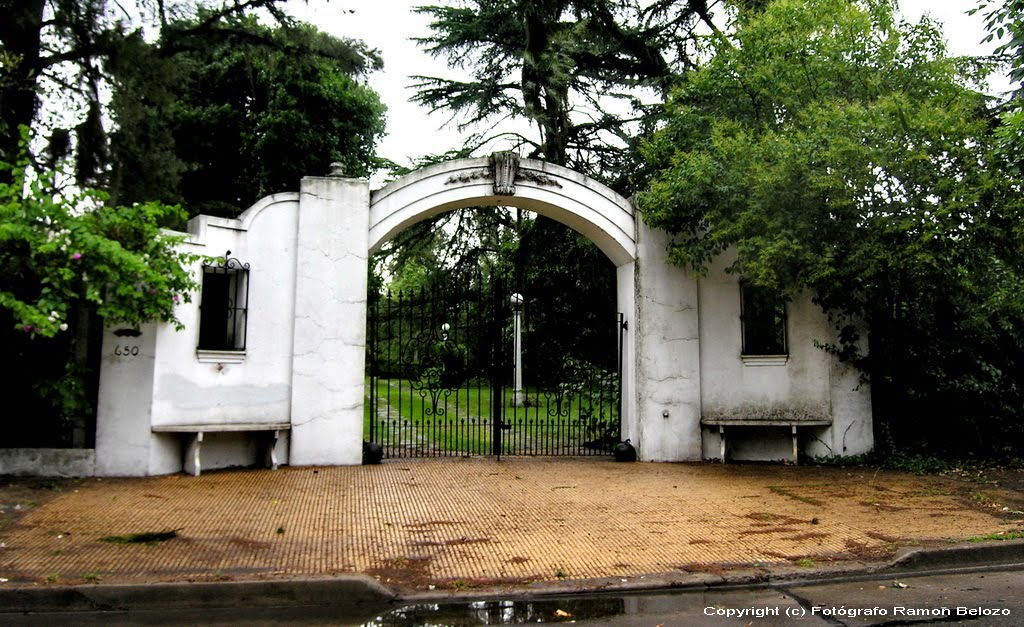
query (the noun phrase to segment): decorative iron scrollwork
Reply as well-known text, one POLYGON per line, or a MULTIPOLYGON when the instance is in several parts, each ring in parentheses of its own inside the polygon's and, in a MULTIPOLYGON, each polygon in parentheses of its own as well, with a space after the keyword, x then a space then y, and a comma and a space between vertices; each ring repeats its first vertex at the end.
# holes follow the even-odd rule
POLYGON ((243 271, 248 272, 251 265, 247 262, 242 262, 238 259, 229 256, 233 253, 228 249, 223 257, 210 258, 202 264, 202 268, 220 272, 228 272, 232 271, 236 272, 243 271))
POLYGON ((250 264, 232 257, 229 249, 223 257, 206 259, 202 264, 202 285, 200 297, 200 307, 199 350, 231 350, 244 351, 246 346, 249 292, 249 276, 250 264))

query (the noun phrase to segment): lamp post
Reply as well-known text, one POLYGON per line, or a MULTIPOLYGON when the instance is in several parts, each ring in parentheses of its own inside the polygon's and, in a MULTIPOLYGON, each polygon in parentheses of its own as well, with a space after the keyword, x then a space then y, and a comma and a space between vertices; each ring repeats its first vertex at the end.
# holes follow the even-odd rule
POLYGON ((524 405, 525 399, 522 382, 522 355, 521 334, 522 330, 521 325, 522 320, 523 296, 518 293, 513 293, 510 298, 510 302, 514 313, 514 352, 515 358, 513 400, 513 407, 519 407, 524 405))

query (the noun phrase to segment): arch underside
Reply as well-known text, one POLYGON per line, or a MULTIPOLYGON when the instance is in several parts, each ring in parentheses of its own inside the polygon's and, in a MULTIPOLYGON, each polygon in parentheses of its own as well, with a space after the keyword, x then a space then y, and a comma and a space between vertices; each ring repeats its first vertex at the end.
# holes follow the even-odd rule
POLYGON ((444 212, 466 207, 499 206, 515 207, 535 212, 565 224, 587 237, 618 267, 636 260, 636 245, 633 209, 629 202, 608 188, 572 170, 533 160, 522 160, 514 196, 494 194, 492 178, 486 157, 438 164, 410 174, 373 193, 370 208, 369 252, 376 252, 385 242, 413 224, 444 212))

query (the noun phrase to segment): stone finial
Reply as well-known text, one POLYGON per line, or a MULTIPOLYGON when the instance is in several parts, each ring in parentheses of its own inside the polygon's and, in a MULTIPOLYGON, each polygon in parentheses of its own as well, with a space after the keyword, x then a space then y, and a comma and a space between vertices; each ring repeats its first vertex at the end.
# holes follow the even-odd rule
POLYGON ((346 177, 345 167, 343 163, 339 162, 331 162, 330 167, 329 177, 346 177))
POLYGON ((492 153, 489 160, 494 174, 493 192, 497 195, 516 195, 515 181, 519 170, 519 162, 520 158, 517 153, 506 151, 492 153))

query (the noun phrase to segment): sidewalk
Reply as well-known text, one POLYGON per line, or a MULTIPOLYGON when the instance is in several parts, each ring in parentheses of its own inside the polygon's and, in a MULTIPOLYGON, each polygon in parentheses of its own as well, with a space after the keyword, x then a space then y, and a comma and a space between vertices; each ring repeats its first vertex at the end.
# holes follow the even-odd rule
POLYGON ((615 463, 607 460, 531 458, 479 459, 392 460, 378 466, 215 471, 196 477, 181 475, 140 479, 83 479, 42 505, 23 504, 26 513, 0 533, 0 590, 80 585, 278 581, 365 573, 404 597, 486 591, 549 588, 588 590, 635 585, 679 585, 687 580, 714 581, 737 571, 794 576, 832 570, 850 572, 883 564, 905 547, 947 547, 953 542, 1023 530, 1022 493, 935 476, 923 477, 881 470, 753 465, 615 463), (176 538, 148 544, 108 542, 101 538, 175 530, 176 538))

